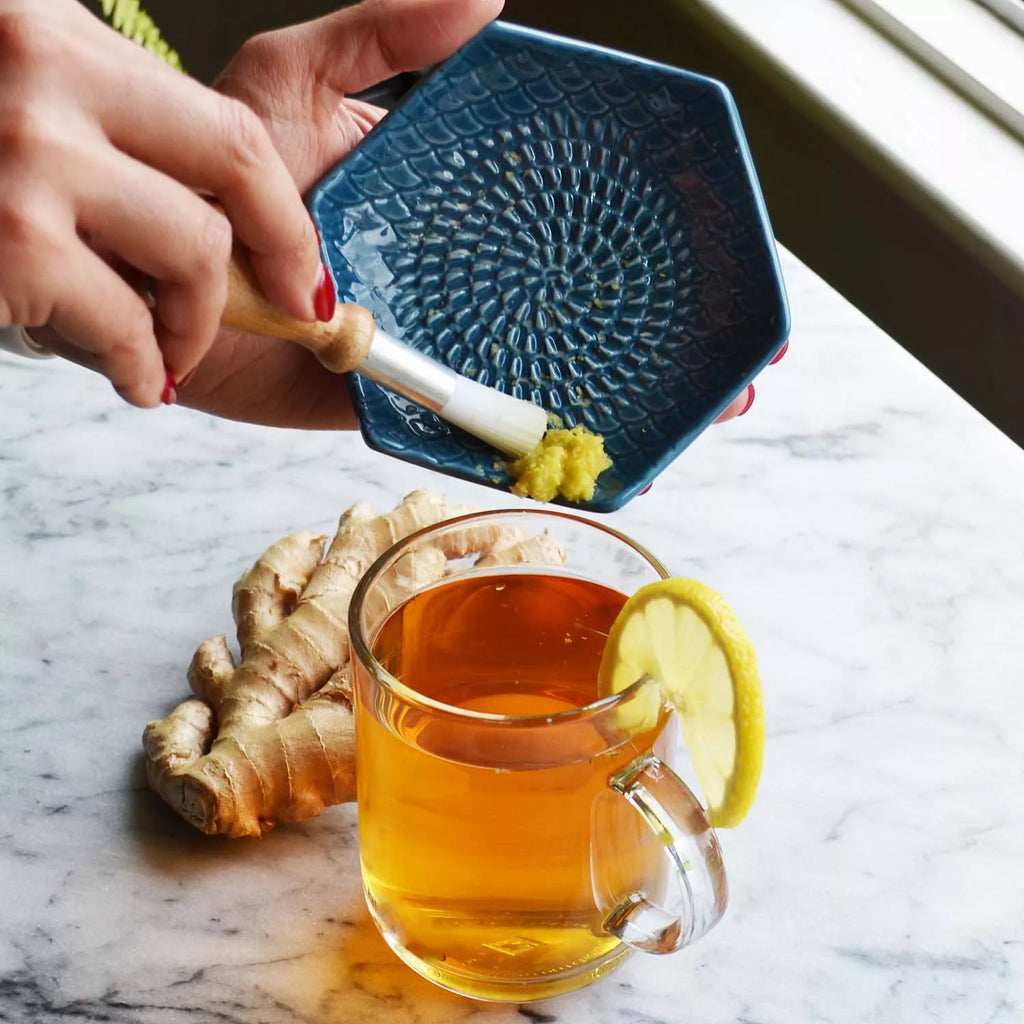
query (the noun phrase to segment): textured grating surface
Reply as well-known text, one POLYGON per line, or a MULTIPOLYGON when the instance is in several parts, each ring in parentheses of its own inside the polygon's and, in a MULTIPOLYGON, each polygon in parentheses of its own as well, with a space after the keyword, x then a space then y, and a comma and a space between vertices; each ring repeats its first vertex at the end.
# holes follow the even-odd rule
MULTIPOLYGON (((788 332, 788 315, 770 230, 732 100, 722 86, 706 78, 498 22, 440 67, 316 188, 311 203, 342 298, 367 305, 383 328, 473 378, 537 402, 570 426, 578 422, 603 435, 615 466, 602 476, 590 509, 610 512, 641 490, 705 428, 778 349, 788 332)), ((372 447, 435 469, 503 488, 510 484, 491 449, 398 396, 354 375, 351 382, 364 436, 372 447)))

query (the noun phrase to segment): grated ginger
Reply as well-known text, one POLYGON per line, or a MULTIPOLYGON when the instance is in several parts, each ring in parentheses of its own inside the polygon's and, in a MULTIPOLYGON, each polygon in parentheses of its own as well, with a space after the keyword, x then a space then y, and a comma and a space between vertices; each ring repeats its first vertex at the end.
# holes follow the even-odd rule
POLYGON ((590 500, 593 496, 598 475, 613 464, 604 451, 603 437, 588 431, 580 424, 570 429, 553 429, 546 432, 541 441, 532 451, 513 462, 509 470, 516 480, 511 492, 519 496, 547 502, 559 495, 570 501, 590 500))

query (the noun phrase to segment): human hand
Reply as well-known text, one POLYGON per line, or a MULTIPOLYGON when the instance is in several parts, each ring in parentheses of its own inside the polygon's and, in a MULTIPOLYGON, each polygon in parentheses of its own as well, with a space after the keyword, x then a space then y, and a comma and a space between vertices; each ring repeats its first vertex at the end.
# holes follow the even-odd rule
POLYGON ((103 24, 73 0, 0 0, 0 299, 0 325, 45 326, 45 345, 106 375, 126 401, 142 406, 156 405, 170 384, 183 378, 200 363, 216 337, 225 298, 227 265, 234 232, 249 249, 255 271, 268 297, 285 312, 309 321, 316 316, 315 292, 324 279, 315 233, 297 188, 262 123, 249 108, 182 75, 103 24), (199 193, 215 196, 226 213, 218 212, 199 193), (140 293, 144 282, 152 294, 152 308, 140 293))
MULTIPOLYGON (((365 0, 360 4, 306 24, 256 37, 244 45, 219 78, 216 87, 245 101, 264 121, 303 193, 350 151, 386 112, 346 96, 406 70, 414 70, 443 59, 500 13, 502 0, 365 0)), ((284 425, 321 428, 351 427, 355 421, 345 389, 304 350, 292 343, 225 332, 180 397, 185 404, 227 417, 284 425)), ((754 401, 752 384, 719 416, 718 423, 744 414, 754 401)), ((784 345, 773 362, 785 353, 784 345)))
MULTIPOLYGON (((262 119, 300 191, 306 192, 326 171, 353 149, 387 112, 349 96, 405 71, 417 70, 445 59, 499 14, 504 0, 366 0, 359 4, 306 23, 257 36, 245 43, 215 83, 215 88, 246 103, 262 119)), ((309 352, 294 343, 223 330, 190 382, 177 393, 181 403, 216 415, 273 425, 323 429, 351 428, 355 422, 348 394, 337 376, 324 369, 309 352)))

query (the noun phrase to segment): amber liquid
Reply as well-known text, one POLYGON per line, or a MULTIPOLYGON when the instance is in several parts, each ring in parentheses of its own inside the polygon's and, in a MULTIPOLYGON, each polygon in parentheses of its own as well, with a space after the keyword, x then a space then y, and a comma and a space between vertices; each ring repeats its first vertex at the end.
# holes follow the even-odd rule
POLYGON ((487 723, 396 700, 357 668, 357 734, 361 857, 368 902, 387 940, 404 959, 440 985, 486 999, 538 998, 574 988, 611 969, 627 949, 603 927, 608 913, 632 891, 658 895, 665 855, 638 812, 608 786, 609 777, 652 748, 664 726, 664 718, 641 735, 623 736, 608 727, 610 715, 563 715, 597 700, 597 671, 608 630, 626 597, 596 584, 557 575, 512 574, 458 579, 421 593, 390 615, 372 643, 375 655, 389 673, 420 694, 458 708, 499 715, 543 716, 531 723, 487 723))

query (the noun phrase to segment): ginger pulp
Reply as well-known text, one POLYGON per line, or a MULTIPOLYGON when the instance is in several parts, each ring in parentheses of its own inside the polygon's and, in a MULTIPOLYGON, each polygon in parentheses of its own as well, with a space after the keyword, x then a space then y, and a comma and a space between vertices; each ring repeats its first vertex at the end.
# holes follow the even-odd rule
POLYGON ((559 495, 570 501, 590 500, 593 496, 599 474, 612 466, 612 462, 605 452, 603 437, 588 431, 580 424, 570 429, 553 429, 546 432, 541 441, 532 451, 511 463, 510 471, 516 480, 511 492, 546 502, 559 495))

